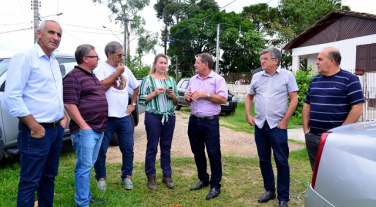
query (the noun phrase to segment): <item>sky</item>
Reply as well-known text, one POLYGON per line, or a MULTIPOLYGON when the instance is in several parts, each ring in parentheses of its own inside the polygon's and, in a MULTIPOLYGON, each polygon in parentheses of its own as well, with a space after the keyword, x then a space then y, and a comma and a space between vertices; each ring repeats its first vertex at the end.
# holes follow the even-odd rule
MULTIPOLYGON (((104 46, 111 41, 117 41, 122 43, 124 37, 122 33, 123 29, 113 20, 108 19, 111 13, 107 6, 102 4, 94 3, 90 0, 39 0, 41 6, 39 11, 42 20, 47 19, 57 20, 60 24, 63 30, 63 36, 59 47, 58 52, 74 54, 76 47, 81 44, 91 44, 95 46, 96 50, 102 61, 105 61, 104 46), (59 13, 63 13, 61 16, 55 16, 59 13)), ((34 43, 33 16, 33 12, 31 9, 31 0, 0 0, 0 56, 9 55, 32 47, 34 43)), ((279 0, 217 0, 219 7, 228 11, 241 12, 244 6, 260 3, 267 3, 273 7, 277 6, 279 0)), ((145 28, 150 31, 160 33, 160 29, 164 25, 156 17, 153 6, 158 0, 150 0, 150 4, 142 11, 139 14, 145 18, 146 22, 145 28)), ((376 14, 376 0, 343 0, 341 4, 350 6, 352 11, 376 14)), ((148 54, 143 59, 144 63, 150 65, 153 60, 154 54, 148 54)), ((130 45, 131 49, 131 54, 134 55, 134 50, 137 45, 137 41, 131 41, 130 45)), ((156 47, 157 53, 164 53, 163 47, 156 47)))

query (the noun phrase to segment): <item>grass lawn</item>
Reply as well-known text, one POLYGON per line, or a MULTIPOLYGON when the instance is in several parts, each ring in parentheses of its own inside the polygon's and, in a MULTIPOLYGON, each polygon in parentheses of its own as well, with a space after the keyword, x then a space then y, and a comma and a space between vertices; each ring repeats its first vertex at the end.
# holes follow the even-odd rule
MULTIPOLYGON (((133 182, 135 186, 134 190, 128 191, 121 185, 120 172, 121 164, 107 164, 107 171, 108 175, 107 180, 108 189, 104 192, 97 190, 94 175, 94 171, 92 171, 91 187, 92 196, 95 198, 108 200, 105 205, 90 205, 93 206, 170 206, 174 207, 187 206, 266 206, 277 206, 277 200, 264 204, 257 203, 257 198, 264 193, 261 174, 258 165, 258 158, 229 157, 223 157, 223 176, 221 192, 218 198, 209 201, 204 200, 210 188, 208 187, 198 191, 191 191, 188 189, 198 181, 195 163, 193 158, 172 158, 173 177, 172 178, 176 186, 173 190, 168 189, 161 181, 162 177, 158 161, 157 164, 157 179, 158 191, 155 192, 148 189, 143 163, 135 163, 133 174, 133 182)), ((311 178, 311 172, 305 149, 291 152, 289 160, 291 173, 290 201, 288 206, 303 206, 304 193, 306 190, 311 178)), ((54 206, 74 206, 74 177, 75 153, 70 150, 64 150, 61 157, 59 172, 55 182, 55 191, 54 206)), ((19 164, 18 157, 8 157, 0 163, 1 188, 0 189, 0 200, 1 206, 15 206, 16 202, 17 188, 19 176, 19 164)))
MULTIPOLYGON (((226 156, 222 158, 223 164, 223 175, 221 193, 218 198, 207 201, 205 198, 210 189, 207 187, 198 191, 191 191, 188 189, 198 181, 196 167, 193 158, 172 158, 171 164, 173 172, 172 178, 176 186, 173 190, 168 189, 161 181, 162 177, 158 159, 156 165, 158 191, 155 192, 148 189, 147 184, 147 179, 144 172, 144 162, 134 163, 133 180, 135 187, 132 191, 128 191, 121 185, 120 172, 121 164, 113 164, 107 163, 107 191, 103 192, 96 189, 96 182, 94 176, 94 170, 92 170, 91 189, 93 198, 108 200, 105 205, 95 204, 90 206, 168 206, 175 207, 224 206, 228 207, 247 206, 261 206, 266 207, 277 206, 279 200, 271 201, 265 204, 261 204, 257 203, 257 199, 264 193, 262 178, 258 164, 258 158, 250 158, 226 156)), ((307 153, 305 147, 304 149, 291 152, 289 159, 291 175, 290 180, 290 199, 289 206, 293 207, 304 206, 304 194, 311 180, 311 171, 307 153)), ((74 199, 74 169, 76 156, 69 145, 71 144, 66 142, 62 152, 60 163, 59 172, 55 182, 55 191, 54 206, 75 206, 74 199)), ((8 156, 0 162, 0 206, 16 206, 17 189, 19 178, 19 156, 10 157, 8 156)), ((221 116, 221 125, 235 130, 253 133, 253 127, 249 126, 245 119, 244 104, 240 103, 235 114, 228 116, 221 116)), ((190 108, 184 106, 181 111, 188 113, 190 108)), ((275 164, 273 160, 274 169, 275 164)))

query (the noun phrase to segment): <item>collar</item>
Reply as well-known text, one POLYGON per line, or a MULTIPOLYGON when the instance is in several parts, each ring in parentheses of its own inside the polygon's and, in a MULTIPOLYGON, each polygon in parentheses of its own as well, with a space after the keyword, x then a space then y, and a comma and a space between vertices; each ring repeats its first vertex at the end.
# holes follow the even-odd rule
MULTIPOLYGON (((35 43, 34 48, 36 51, 39 58, 43 56, 45 56, 47 59, 48 57, 44 52, 38 43, 35 43)), ((56 58, 54 52, 51 52, 50 60, 55 60, 56 58)))
POLYGON ((91 73, 82 68, 78 66, 73 67, 76 69, 78 69, 82 71, 88 75, 94 76, 93 75, 92 71, 91 73))
MULTIPOLYGON (((276 73, 280 73, 281 69, 281 68, 279 65, 277 69, 272 75, 274 75, 276 73)), ((266 70, 263 70, 262 73, 262 75, 267 76, 271 76, 264 71, 266 70)))
POLYGON ((212 78, 215 74, 212 69, 209 74, 207 74, 209 75, 204 78, 200 78, 202 77, 198 74, 197 73, 196 77, 202 80, 209 78, 209 77, 212 78))

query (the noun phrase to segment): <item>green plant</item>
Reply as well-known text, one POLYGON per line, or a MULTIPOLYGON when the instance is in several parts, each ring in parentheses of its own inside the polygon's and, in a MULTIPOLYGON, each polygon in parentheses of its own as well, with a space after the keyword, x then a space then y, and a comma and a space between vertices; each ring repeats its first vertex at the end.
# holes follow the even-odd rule
POLYGON ((311 81, 315 75, 312 72, 314 68, 313 65, 311 65, 310 70, 298 70, 295 74, 295 78, 299 89, 298 92, 298 104, 293 115, 296 118, 301 119, 302 115, 302 109, 304 104, 304 100, 308 91, 308 88, 311 81))

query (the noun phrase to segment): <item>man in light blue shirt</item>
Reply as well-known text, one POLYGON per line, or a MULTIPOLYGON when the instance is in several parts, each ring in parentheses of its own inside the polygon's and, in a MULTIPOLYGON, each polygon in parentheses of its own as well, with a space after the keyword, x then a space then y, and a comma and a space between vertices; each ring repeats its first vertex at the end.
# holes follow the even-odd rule
POLYGON ((37 32, 38 40, 32 49, 18 54, 13 57, 10 62, 7 75, 5 91, 5 101, 9 109, 12 116, 19 118, 19 131, 17 143, 21 156, 20 165, 21 163, 20 178, 17 199, 17 206, 27 207, 34 206, 35 198, 35 191, 37 191, 38 201, 38 206, 52 206, 54 193, 54 181, 58 171, 60 152, 63 138, 64 128, 67 123, 67 118, 64 114, 64 106, 62 96, 62 77, 59 66, 53 51, 59 46, 62 34, 62 30, 59 24, 52 20, 46 20, 41 23, 37 32))
POLYGON ((275 48, 270 48, 260 52, 260 60, 263 71, 255 74, 251 81, 250 88, 247 95, 245 105, 247 122, 252 126, 255 126, 255 139, 259 157, 260 167, 264 182, 264 186, 266 193, 257 200, 262 204, 276 198, 275 190, 275 186, 273 169, 271 163, 271 155, 272 149, 278 171, 277 186, 277 190, 279 203, 279 207, 287 207, 289 199, 289 191, 290 173, 288 161, 289 150, 287 138, 287 128, 288 122, 292 115, 297 105, 298 101, 297 95, 298 87, 294 75, 289 71, 280 68, 281 57, 281 52, 275 48), (256 116, 252 117, 250 113, 253 105, 254 96, 255 98, 255 112, 256 116))

